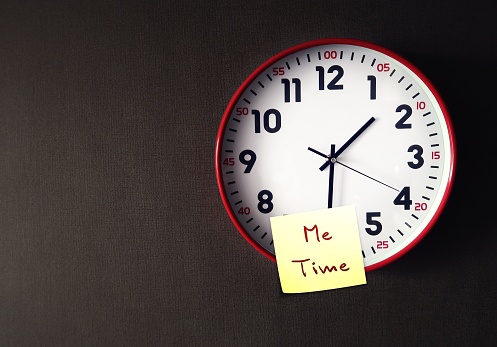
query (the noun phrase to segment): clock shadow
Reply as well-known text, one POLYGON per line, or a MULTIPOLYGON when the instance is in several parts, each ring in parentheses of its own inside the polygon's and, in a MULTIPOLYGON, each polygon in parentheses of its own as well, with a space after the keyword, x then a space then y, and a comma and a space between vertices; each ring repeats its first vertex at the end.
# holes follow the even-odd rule
POLYGON ((497 79, 497 68, 493 65, 469 61, 458 61, 433 57, 414 56, 409 60, 426 75, 438 91, 445 103, 451 118, 456 147, 456 158, 452 190, 441 216, 424 239, 415 247, 395 263, 388 265, 393 271, 398 270, 421 271, 427 267, 438 267, 443 271, 449 266, 463 266, 467 263, 482 262, 490 262, 496 271, 494 256, 497 244, 497 231, 495 230, 497 211, 493 203, 496 191, 494 170, 492 164, 495 154, 496 144, 495 117, 495 91, 487 86, 497 79))

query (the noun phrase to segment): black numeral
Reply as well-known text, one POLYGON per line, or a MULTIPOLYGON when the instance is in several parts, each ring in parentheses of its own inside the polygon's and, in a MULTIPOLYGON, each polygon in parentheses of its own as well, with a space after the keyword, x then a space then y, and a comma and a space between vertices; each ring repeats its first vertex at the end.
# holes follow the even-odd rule
POLYGON ((251 150, 246 149, 241 152, 240 151, 239 159, 242 164, 246 165, 246 167, 244 171, 244 173, 250 173, 256 161, 256 154, 251 150))
POLYGON ((410 161, 408 162, 408 166, 414 169, 418 169, 422 167, 424 163, 424 160, 422 156, 423 152, 423 148, 419 145, 415 144, 416 145, 412 145, 408 148, 408 152, 414 152, 413 158, 416 159, 416 162, 412 162, 410 161))
POLYGON ((410 210, 410 206, 412 205, 412 201, 410 198, 410 187, 404 187, 397 196, 394 200, 394 204, 404 206, 404 210, 410 210))
POLYGON ((258 198, 259 202, 257 206, 260 212, 265 214, 270 213, 273 209, 273 202, 272 204, 273 194, 268 190, 261 190, 258 195, 258 198))
MULTIPOLYGON (((290 92, 291 86, 290 82, 288 79, 282 78, 281 82, 284 86, 284 102, 286 102, 287 103, 291 101, 291 90, 290 92)), ((296 78, 292 78, 292 83, 295 87, 295 102, 301 102, 301 83, 300 79, 296 78)))
MULTIPOLYGON (((268 109, 263 116, 263 126, 265 130, 269 133, 275 133, 280 130, 281 126, 281 115, 279 111, 275 109, 268 109)), ((255 133, 261 133, 261 115, 259 110, 253 109, 252 113, 255 117, 255 133)))
POLYGON ((374 236, 379 234, 382 230, 382 225, 379 221, 374 219, 381 216, 381 212, 367 212, 366 215, 366 223, 369 225, 374 226, 374 228, 365 228, 366 232, 370 235, 374 236))
MULTIPOLYGON (((328 74, 332 74, 336 72, 336 75, 332 79, 326 86, 328 90, 339 90, 343 89, 343 85, 338 83, 343 76, 344 75, 344 71, 342 67, 338 65, 332 65, 327 71, 328 74)), ((325 90, 325 78, 324 67, 320 66, 316 66, 316 70, 318 73, 318 84, 319 90, 325 90)))
POLYGON ((405 112, 404 114, 394 126, 398 129, 407 129, 412 127, 413 126, 409 123, 405 123, 412 114, 412 109, 409 105, 403 104, 399 106, 398 106, 396 110, 396 112, 400 113, 401 112, 405 112))
POLYGON ((370 100, 375 100, 376 98, 376 77, 372 75, 368 75, 367 78, 368 81, 370 81, 370 100))

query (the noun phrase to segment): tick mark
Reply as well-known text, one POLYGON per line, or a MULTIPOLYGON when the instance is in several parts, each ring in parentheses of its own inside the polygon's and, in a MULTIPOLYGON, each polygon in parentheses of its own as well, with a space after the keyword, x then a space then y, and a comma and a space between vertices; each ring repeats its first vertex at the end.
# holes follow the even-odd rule
POLYGON ((247 224, 251 222, 253 219, 254 218, 251 218, 246 221, 247 224))
POLYGON ((361 59, 361 63, 364 63, 365 57, 365 55, 363 55, 361 59))
POLYGON ((376 58, 374 58, 371 64, 371 67, 373 67, 376 61, 376 58))
POLYGON ((431 114, 431 112, 426 112, 428 113, 423 114, 423 117, 427 116, 431 114))
POLYGON ((236 118, 232 118, 233 120, 239 123, 240 123, 240 120, 236 118))
POLYGON ((257 93, 252 89, 249 91, 255 96, 257 96, 257 93))
POLYGON ((374 255, 375 253, 376 255, 376 252, 374 248, 375 247, 371 247, 371 249, 374 255))
POLYGON ((258 83, 261 87, 262 88, 264 88, 264 86, 259 80, 258 83))
POLYGON ((238 191, 235 191, 231 193, 231 195, 235 195, 239 193, 238 191))
POLYGON ((265 239, 264 238, 267 234, 267 232, 265 232, 261 237, 261 239, 265 239))
POLYGON ((354 52, 351 52, 351 55, 350 60, 353 61, 354 57, 354 52))
POLYGON ((300 65, 300 61, 298 57, 296 57, 297 66, 298 65, 300 65))
POLYGON ((260 227, 260 225, 257 225, 253 230, 254 232, 258 230, 260 227))
POLYGON ((272 81, 272 77, 268 74, 266 74, 266 77, 270 80, 268 81, 272 81))
POLYGON ((417 93, 411 97, 413 98, 411 99, 414 99, 420 95, 419 91, 418 93, 417 93))
POLYGON ((405 221, 405 225, 410 228, 413 227, 411 225, 406 222, 405 221))
POLYGON ((404 234, 402 233, 403 232, 398 229, 397 232, 402 236, 404 236, 404 234))
POLYGON ((237 202, 236 201, 235 205, 238 205, 242 203, 244 201, 241 200, 237 202))
POLYGON ((402 76, 398 81, 398 83, 401 83, 404 79, 406 77, 402 76))
POLYGON ((395 242, 395 241, 393 237, 391 236, 389 236, 389 238, 394 244, 395 242))
POLYGON ((412 87, 412 84, 409 84, 406 88, 405 90, 407 91, 408 90, 412 87))
POLYGON ((434 122, 431 122, 427 124, 427 126, 431 126, 435 124, 434 122))
POLYGON ((396 69, 393 69, 389 76, 392 77, 396 71, 396 69))
POLYGON ((419 217, 413 214, 410 215, 417 220, 419 219, 419 217))
POLYGON ((307 54, 307 58, 308 62, 311 62, 311 59, 309 54, 307 54))
POLYGON ((430 201, 430 198, 426 197, 427 196, 422 196, 423 199, 429 201, 430 201))
POLYGON ((250 104, 250 101, 245 98, 243 100, 248 104, 250 104))
POLYGON ((288 70, 291 70, 291 68, 288 62, 285 62, 286 66, 287 66, 288 70))

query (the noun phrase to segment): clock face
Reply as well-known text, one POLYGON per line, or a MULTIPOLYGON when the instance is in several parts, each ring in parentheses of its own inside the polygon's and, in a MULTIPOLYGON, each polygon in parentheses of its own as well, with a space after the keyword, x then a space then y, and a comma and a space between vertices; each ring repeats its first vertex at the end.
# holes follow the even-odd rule
POLYGON ((348 39, 328 39, 309 42, 289 49, 273 57, 253 72, 237 91, 226 109, 219 130, 216 147, 216 170, 218 185, 225 208, 238 230, 255 248, 270 259, 275 260, 274 247, 269 217, 350 205, 356 207, 364 264, 368 271, 381 267, 402 255, 418 243, 433 225, 443 209, 451 187, 455 160, 455 146, 449 116, 439 94, 418 69, 396 54, 374 44, 348 39))

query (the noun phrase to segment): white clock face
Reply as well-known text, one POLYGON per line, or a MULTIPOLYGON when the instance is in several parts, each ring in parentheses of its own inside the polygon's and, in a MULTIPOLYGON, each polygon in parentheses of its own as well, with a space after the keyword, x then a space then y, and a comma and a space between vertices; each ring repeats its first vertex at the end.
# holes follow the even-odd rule
POLYGON ((274 260, 274 248, 269 217, 350 205, 356 207, 364 263, 367 270, 378 268, 403 254, 419 241, 434 224, 444 205, 451 187, 455 151, 451 125, 443 103, 435 90, 416 68, 395 54, 375 45, 355 40, 320 40, 294 47, 270 59, 252 74, 239 89, 229 104, 220 126, 216 151, 216 172, 222 199, 231 218, 244 237, 263 254, 274 260))

